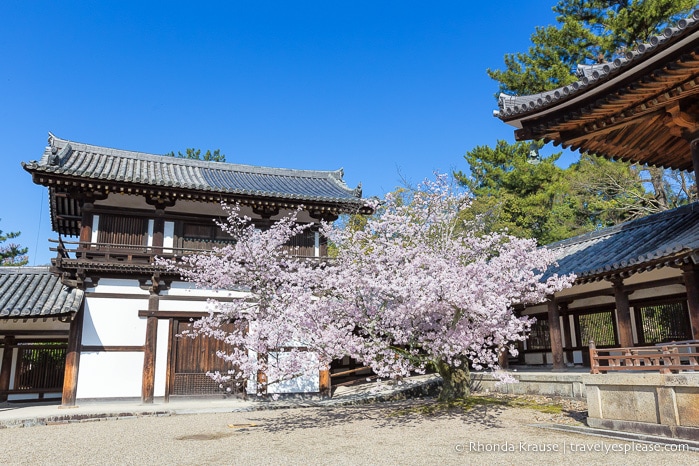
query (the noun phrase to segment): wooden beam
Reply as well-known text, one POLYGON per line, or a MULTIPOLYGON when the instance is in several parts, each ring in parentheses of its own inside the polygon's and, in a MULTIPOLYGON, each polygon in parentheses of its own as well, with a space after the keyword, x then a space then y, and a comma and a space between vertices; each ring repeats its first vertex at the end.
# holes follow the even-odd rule
POLYGON ((178 320, 174 318, 170 318, 168 322, 169 324, 169 335, 168 339, 166 371, 165 386, 165 393, 164 398, 165 402, 169 402, 171 393, 173 390, 174 385, 175 363, 176 356, 174 352, 177 344, 176 340, 177 336, 177 332, 178 320))
POLYGON ((693 264, 683 269, 683 277, 684 277, 687 294, 687 298, 692 335, 692 339, 699 340, 699 278, 696 267, 693 264))
POLYGON ((622 279, 614 279, 613 281, 615 296, 617 323, 618 321, 619 343, 621 347, 634 347, 630 313, 630 306, 628 297, 628 293, 624 288, 622 279))
POLYGON ((4 346, 2 359, 0 363, 0 402, 7 401, 7 393, 9 389, 13 355, 13 350, 12 346, 14 343, 14 336, 8 336, 4 338, 4 346))
POLYGON ((142 345, 81 345, 81 352, 141 352, 145 351, 145 347, 142 345))
POLYGON ((193 319, 209 316, 210 314, 209 312, 201 311, 192 312, 188 311, 169 311, 147 310, 141 310, 137 312, 139 317, 154 317, 162 319, 184 319, 195 318, 193 319))
MULTIPOLYGON (((158 317, 151 316, 147 318, 144 348, 144 358, 142 378, 142 402, 146 404, 151 404, 154 400, 155 362, 157 347, 157 339, 158 317)), ((159 301, 157 291, 157 281, 154 277, 153 284, 153 290, 149 298, 149 311, 158 311, 159 301)))
POLYGON ((565 343, 562 345, 564 349, 567 348, 565 352, 565 358, 569 364, 574 364, 573 355, 573 351, 569 348, 573 348, 572 338, 572 334, 570 322, 570 317, 567 312, 567 304, 563 303, 560 306, 560 313, 562 314, 563 328, 563 336, 565 343))
POLYGON ((328 399, 331 395, 331 381, 330 372, 327 368, 319 371, 319 388, 320 396, 328 399))
POLYGON ((85 302, 84 300, 70 324, 68 343, 65 365, 61 407, 70 407, 75 406, 76 402, 81 344, 82 340, 82 331, 85 308, 85 302))
POLYGON ((563 359, 563 354, 561 330, 559 308, 555 298, 551 296, 548 302, 548 317, 550 337, 550 341, 553 360, 553 370, 563 370, 565 367, 563 359))

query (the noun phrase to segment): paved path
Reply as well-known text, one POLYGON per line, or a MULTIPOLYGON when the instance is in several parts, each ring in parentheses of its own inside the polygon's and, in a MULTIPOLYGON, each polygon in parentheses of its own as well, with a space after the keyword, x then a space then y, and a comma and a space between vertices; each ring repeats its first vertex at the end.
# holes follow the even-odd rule
MULTIPOLYGON (((699 465, 699 451, 676 451, 679 447, 607 438, 539 427, 557 422, 556 416, 529 409, 507 408, 495 405, 480 405, 465 413, 445 412, 432 416, 420 414, 418 408, 433 401, 416 399, 367 404, 371 399, 397 397, 395 386, 373 394, 369 385, 338 393, 333 400, 265 403, 236 400, 208 400, 149 405, 122 402, 89 404, 70 410, 60 410, 55 406, 34 406, 0 411, 0 438, 0 464, 62 465, 99 464, 247 464, 307 465, 312 464, 388 464, 392 465, 449 464, 604 464, 699 465), (72 420, 53 416, 67 411, 74 413, 72 420), (35 425, 29 429, 11 427, 35 425)), ((419 387, 426 380, 418 379, 410 383, 419 387)))

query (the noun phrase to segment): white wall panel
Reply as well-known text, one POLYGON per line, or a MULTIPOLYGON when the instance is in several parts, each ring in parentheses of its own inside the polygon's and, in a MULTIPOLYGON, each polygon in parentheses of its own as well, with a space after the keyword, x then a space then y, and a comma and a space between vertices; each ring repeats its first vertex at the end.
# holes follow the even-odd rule
POLYGON ((88 346, 98 345, 107 346, 143 345, 145 341, 146 318, 138 317, 138 311, 148 309, 148 299, 120 299, 87 297, 85 305, 85 313, 83 325, 83 337, 82 344, 88 346))
POLYGON ((141 397, 143 359, 143 352, 89 352, 81 354, 77 393, 77 398, 102 398, 125 397, 141 397))
POLYGON ((145 296, 149 296, 149 291, 140 288, 138 280, 117 279, 101 278, 96 286, 87 290, 88 293, 111 293, 134 294, 140 294, 145 296))
POLYGON ((169 336, 169 320, 165 319, 158 319, 156 354, 154 390, 154 396, 165 396, 165 388, 167 368, 167 352, 169 336))

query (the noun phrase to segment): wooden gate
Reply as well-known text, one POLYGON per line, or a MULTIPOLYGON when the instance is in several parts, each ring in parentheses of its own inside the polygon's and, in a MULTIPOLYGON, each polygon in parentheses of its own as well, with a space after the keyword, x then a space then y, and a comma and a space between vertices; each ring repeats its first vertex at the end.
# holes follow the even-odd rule
MULTIPOLYGON (((194 338, 176 336, 187 330, 192 329, 189 320, 173 321, 172 352, 171 351, 169 394, 174 396, 213 395, 228 393, 243 392, 240 388, 236 391, 235 384, 231 384, 231 392, 227 392, 226 387, 222 387, 206 374, 210 372, 218 371, 224 374, 234 366, 217 356, 217 351, 230 351, 230 347, 221 341, 216 339, 204 336, 198 336, 194 338)), ((234 329, 234 324, 228 324, 222 329, 230 331, 234 329)))

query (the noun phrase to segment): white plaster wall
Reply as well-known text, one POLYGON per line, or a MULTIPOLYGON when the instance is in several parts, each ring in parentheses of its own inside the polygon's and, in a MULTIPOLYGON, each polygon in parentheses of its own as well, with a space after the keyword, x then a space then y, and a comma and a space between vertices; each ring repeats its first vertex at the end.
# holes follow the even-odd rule
MULTIPOLYGON (((317 370, 318 360, 316 353, 306 353, 302 355, 315 369, 304 375, 286 381, 270 384, 267 388, 267 394, 306 393, 315 393, 319 392, 319 371, 317 370)), ((270 357, 279 357, 280 361, 284 359, 285 353, 270 353, 270 357)))
POLYGON ((144 290, 140 288, 138 280, 124 279, 117 279, 101 278, 96 286, 86 290, 88 297, 90 293, 110 293, 133 294, 143 295, 147 297, 149 294, 148 290, 144 290))
POLYGON ((218 299, 219 298, 230 298, 245 297, 249 295, 249 293, 244 291, 230 291, 226 290, 216 291, 208 289, 202 289, 198 288, 193 284, 189 282, 178 281, 172 283, 170 289, 162 291, 161 296, 201 297, 218 299))
POLYGON ((169 336, 169 321, 160 319, 158 320, 156 354, 155 367, 154 396, 165 396, 165 391, 167 368, 167 352, 169 336))
POLYGON ((159 305, 159 311, 164 311, 196 312, 209 312, 209 306, 206 300, 195 301, 173 300, 160 300, 159 305))
POLYGON ((77 392, 77 398, 141 397, 142 375, 144 357, 143 352, 82 352, 80 358, 80 362, 77 392))
MULTIPOLYGON (((319 381, 320 375, 317 369, 318 365, 318 358, 316 354, 308 352, 303 355, 309 363, 314 368, 306 374, 286 381, 269 384, 267 390, 267 394, 288 394, 311 393, 315 393, 319 392, 320 386, 319 381)), ((247 387, 248 394, 256 394, 257 390, 257 378, 253 376, 248 380, 247 387)), ((284 353, 270 352, 269 357, 279 357, 280 360, 284 358, 284 353)), ((251 351, 250 354, 253 358, 256 353, 251 351)))
POLYGON ((85 312, 83 326, 82 344, 86 346, 100 345, 105 346, 139 346, 145 343, 146 318, 138 317, 138 311, 148 309, 148 299, 122 299, 87 297, 85 303, 85 312))

